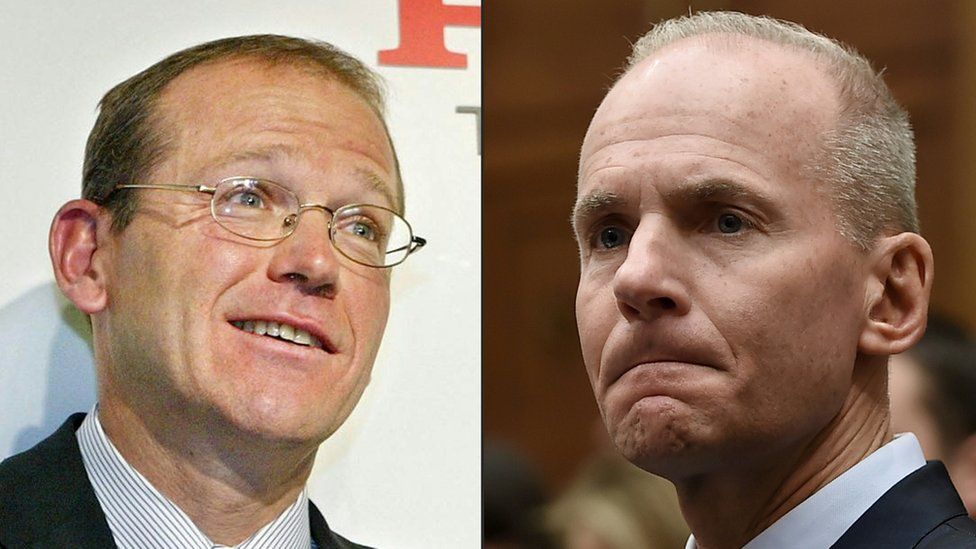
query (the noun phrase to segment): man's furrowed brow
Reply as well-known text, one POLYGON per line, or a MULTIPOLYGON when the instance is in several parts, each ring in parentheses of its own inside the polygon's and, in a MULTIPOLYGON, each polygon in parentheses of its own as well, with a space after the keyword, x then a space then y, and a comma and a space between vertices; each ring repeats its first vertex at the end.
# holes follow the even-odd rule
POLYGON ((685 185, 663 192, 663 196, 666 201, 714 202, 721 201, 746 201, 754 204, 759 207, 770 208, 773 202, 770 197, 758 190, 732 180, 724 179, 709 179, 685 185))
POLYGON ((599 215, 600 212, 618 208, 624 204, 624 200, 617 194, 609 191, 597 190, 579 198, 575 204, 571 220, 574 232, 578 234, 579 227, 583 225, 587 220, 599 215))

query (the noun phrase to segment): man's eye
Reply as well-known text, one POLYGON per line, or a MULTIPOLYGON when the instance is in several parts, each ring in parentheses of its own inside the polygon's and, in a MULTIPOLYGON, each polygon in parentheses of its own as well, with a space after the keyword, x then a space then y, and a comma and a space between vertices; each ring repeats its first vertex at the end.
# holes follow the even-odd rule
POLYGON ((385 233, 376 221, 364 215, 351 215, 349 216, 343 216, 336 221, 336 230, 352 237, 361 242, 377 242, 384 237, 385 233))
POLYGON ((371 241, 375 241, 378 237, 376 229, 372 224, 360 221, 358 221, 347 228, 348 231, 355 236, 371 241))
POLYGON ((248 191, 243 191, 233 195, 229 198, 229 202, 237 206, 241 206, 255 208, 261 208, 265 207, 265 202, 261 195, 257 193, 248 191))
POLYGON ((626 231, 619 227, 614 227, 606 227, 600 230, 597 236, 599 247, 606 249, 612 249, 629 244, 629 235, 626 231))
POLYGON ((717 221, 718 229, 721 232, 725 234, 732 234, 740 232, 746 225, 746 222, 738 215, 730 213, 724 213, 719 216, 717 221))

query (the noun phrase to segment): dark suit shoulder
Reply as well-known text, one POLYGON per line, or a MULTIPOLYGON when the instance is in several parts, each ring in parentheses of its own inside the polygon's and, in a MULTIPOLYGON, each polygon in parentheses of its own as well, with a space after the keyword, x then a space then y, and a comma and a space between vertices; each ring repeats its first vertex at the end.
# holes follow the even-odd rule
POLYGON ((309 510, 310 526, 312 538, 320 549, 373 549, 367 546, 357 544, 331 531, 325 519, 313 502, 309 501, 309 510))
MULTIPOLYGON (((111 532, 87 476, 75 433, 84 419, 85 414, 74 414, 55 433, 31 449, 0 462, 0 547, 56 547, 99 548, 116 547, 111 532)), ((320 511, 310 501, 309 512, 312 537, 320 549, 372 549, 353 542, 331 531, 320 511)))
POLYGON ((976 548, 976 522, 967 516, 962 516, 951 519, 934 530, 921 540, 917 547, 921 549, 935 549, 965 547, 970 548, 976 548))
POLYGON ((834 545, 834 549, 887 548, 897 549, 924 548, 936 549, 945 548, 976 548, 976 523, 966 515, 966 511, 942 463, 930 462, 897 483, 866 511, 834 545))
POLYGON ((0 545, 11 547, 114 547, 114 540, 87 476, 76 439, 75 432, 84 420, 85 414, 74 414, 68 418, 56 432, 29 450, 11 457, 0 463, 0 545))
POLYGON ((0 463, 0 524, 5 524, 7 519, 18 518, 24 513, 31 513, 65 496, 60 490, 46 490, 70 481, 67 477, 76 474, 79 468, 84 471, 74 434, 84 418, 85 414, 75 414, 70 417, 56 432, 30 449, 10 457, 0 463))

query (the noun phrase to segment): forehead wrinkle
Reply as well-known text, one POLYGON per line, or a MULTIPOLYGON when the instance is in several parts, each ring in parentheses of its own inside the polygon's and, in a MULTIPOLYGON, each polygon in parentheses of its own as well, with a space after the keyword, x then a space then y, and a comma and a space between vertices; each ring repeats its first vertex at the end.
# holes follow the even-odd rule
POLYGON ((297 151, 293 146, 282 144, 274 144, 245 150, 235 150, 225 155, 218 157, 214 164, 218 168, 238 162, 255 160, 268 162, 270 163, 288 157, 297 155, 297 151))
MULTIPOLYGON (((256 160, 271 163, 287 158, 303 157, 308 156, 292 145, 278 143, 244 150, 236 150, 218 158, 213 165, 218 168, 239 162, 256 160)), ((379 176, 370 170, 362 168, 357 168, 354 173, 356 179, 368 189, 379 193, 388 201, 387 206, 396 210, 398 202, 389 185, 379 176)))
MULTIPOLYGON (((677 132, 670 132, 662 135, 646 135, 637 137, 617 138, 607 138, 593 147, 597 149, 581 162, 580 172, 581 176, 593 163, 608 163, 614 156, 606 152, 612 147, 632 147, 651 146, 656 143, 668 143, 678 140, 689 138, 713 142, 729 150, 734 149, 742 150, 754 154, 764 154, 762 148, 749 146, 749 143, 733 143, 722 138, 699 133, 677 132)), ((752 167, 733 157, 713 151, 702 152, 703 144, 695 144, 696 150, 671 151, 667 154, 700 156, 713 158, 734 163, 755 172, 752 167)), ((590 175, 604 169, 623 166, 610 164, 597 167, 590 175)), ((631 156, 652 156, 639 149, 638 153, 644 152, 646 154, 636 154, 631 156)))

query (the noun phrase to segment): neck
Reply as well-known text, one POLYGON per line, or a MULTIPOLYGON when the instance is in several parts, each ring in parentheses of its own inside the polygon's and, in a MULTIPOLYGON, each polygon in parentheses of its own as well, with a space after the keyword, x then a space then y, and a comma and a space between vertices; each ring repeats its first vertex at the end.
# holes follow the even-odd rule
POLYGON ((779 455, 776 461, 746 470, 716 471, 675 481, 682 512, 701 549, 740 548, 802 502, 892 439, 887 401, 886 360, 855 370, 853 386, 839 413, 821 431, 804 439, 786 455, 779 455))
POLYGON ((186 421, 186 410, 180 415, 138 413, 122 401, 102 392, 99 406, 99 417, 106 434, 128 463, 149 480, 152 485, 187 514, 196 526, 213 541, 225 545, 236 545, 273 520, 297 499, 311 471, 317 446, 293 445, 257 440, 205 416, 199 421, 186 421), (172 421, 172 417, 179 417, 184 421, 172 421), (154 422, 146 417, 161 418, 154 422))

